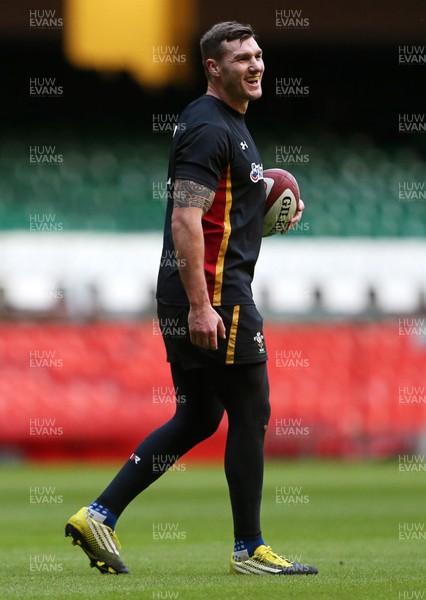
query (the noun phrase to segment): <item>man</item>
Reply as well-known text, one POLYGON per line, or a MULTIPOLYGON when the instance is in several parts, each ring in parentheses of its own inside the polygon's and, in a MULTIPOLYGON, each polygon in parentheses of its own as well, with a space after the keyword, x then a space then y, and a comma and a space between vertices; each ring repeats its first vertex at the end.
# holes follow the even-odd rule
MULTIPOLYGON (((170 156, 168 180, 169 198, 165 222, 163 254, 168 259, 160 264, 157 293, 159 318, 177 397, 175 414, 171 420, 149 435, 137 448, 106 490, 87 508, 83 508, 67 522, 66 531, 91 559, 91 564, 103 572, 128 573, 118 554, 118 541, 114 531, 116 521, 128 504, 161 474, 153 470, 153 456, 179 457, 215 432, 226 410, 229 424, 225 461, 234 525, 234 551, 231 558, 230 572, 248 574, 317 574, 315 567, 293 563, 274 553, 261 537, 260 510, 263 480, 263 446, 270 413, 266 350, 262 330, 262 320, 252 300, 251 283, 261 243, 265 196, 262 163, 244 120, 249 101, 261 98, 264 67, 261 50, 250 27, 232 21, 214 25, 201 39, 201 53, 208 84, 207 93, 190 104, 181 114, 175 129, 170 156)), ((299 222, 303 205, 291 224, 299 222)))

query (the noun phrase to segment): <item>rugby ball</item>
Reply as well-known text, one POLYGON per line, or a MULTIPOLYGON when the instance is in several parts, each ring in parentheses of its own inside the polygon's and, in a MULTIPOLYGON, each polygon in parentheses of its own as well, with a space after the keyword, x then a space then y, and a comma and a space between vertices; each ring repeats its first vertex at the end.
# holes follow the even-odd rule
POLYGON ((299 187, 295 178, 292 174, 285 170, 277 168, 264 170, 263 176, 266 194, 266 199, 264 212, 263 231, 263 237, 267 237, 277 233, 287 231, 291 219, 295 216, 298 209, 300 197, 299 187))

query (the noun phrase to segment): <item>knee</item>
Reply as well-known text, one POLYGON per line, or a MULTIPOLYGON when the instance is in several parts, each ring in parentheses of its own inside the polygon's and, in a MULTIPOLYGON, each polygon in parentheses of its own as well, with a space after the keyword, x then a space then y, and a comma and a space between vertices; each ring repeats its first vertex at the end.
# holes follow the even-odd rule
POLYGON ((195 413, 191 411, 188 415, 183 415, 185 409, 181 409, 180 414, 174 417, 175 421, 179 422, 181 433, 184 439, 194 445, 208 438, 215 433, 219 426, 223 415, 223 410, 219 411, 206 411, 202 413, 198 411, 195 413))
POLYGON ((199 441, 203 441, 213 435, 217 430, 221 421, 223 413, 220 415, 211 415, 202 419, 196 426, 196 432, 199 438, 199 441))
POLYGON ((271 406, 268 398, 265 408, 264 414, 264 418, 265 426, 264 424, 265 431, 267 430, 270 417, 271 413, 271 406))
POLYGON ((266 398, 261 404, 259 408, 259 413, 257 421, 259 423, 263 433, 264 435, 268 429, 271 411, 271 407, 270 405, 269 398, 266 398))
POLYGON ((248 416, 249 420, 256 421, 254 422, 260 423, 267 428, 269 421, 271 413, 271 407, 269 399, 269 395, 266 394, 256 398, 253 402, 250 410, 248 416))
POLYGON ((250 402, 246 402, 245 406, 239 410, 227 410, 228 418, 230 426, 244 430, 254 435, 261 433, 263 434, 267 431, 271 413, 271 407, 268 395, 252 398, 250 402))

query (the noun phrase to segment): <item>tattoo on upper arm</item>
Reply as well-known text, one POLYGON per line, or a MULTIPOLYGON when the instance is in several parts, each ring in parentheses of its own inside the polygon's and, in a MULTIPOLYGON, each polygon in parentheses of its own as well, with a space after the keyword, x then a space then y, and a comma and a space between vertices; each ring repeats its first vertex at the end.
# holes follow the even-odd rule
POLYGON ((209 210, 214 200, 215 192, 203 185, 189 180, 181 180, 179 179, 175 181, 173 195, 173 203, 174 207, 196 207, 201 208, 204 214, 209 210))

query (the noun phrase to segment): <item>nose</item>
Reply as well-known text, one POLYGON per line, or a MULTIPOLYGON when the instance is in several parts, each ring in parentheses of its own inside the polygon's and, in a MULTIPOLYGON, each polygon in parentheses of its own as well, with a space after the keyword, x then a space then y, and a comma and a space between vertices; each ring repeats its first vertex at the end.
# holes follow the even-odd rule
POLYGON ((263 71, 263 60, 260 58, 255 57, 257 56, 253 56, 250 61, 249 65, 249 69, 252 71, 261 72, 263 71))

